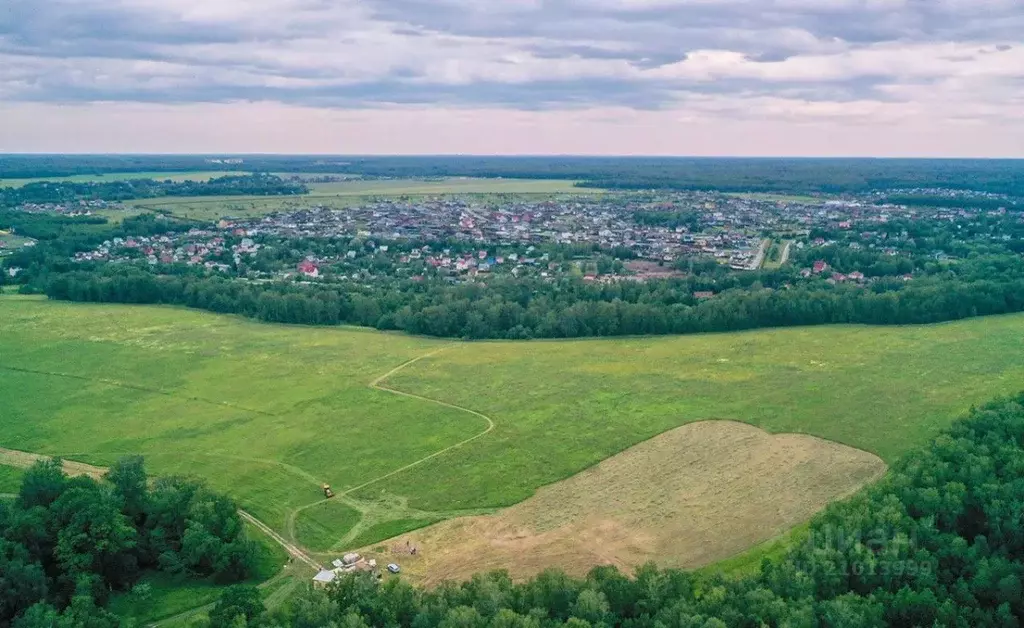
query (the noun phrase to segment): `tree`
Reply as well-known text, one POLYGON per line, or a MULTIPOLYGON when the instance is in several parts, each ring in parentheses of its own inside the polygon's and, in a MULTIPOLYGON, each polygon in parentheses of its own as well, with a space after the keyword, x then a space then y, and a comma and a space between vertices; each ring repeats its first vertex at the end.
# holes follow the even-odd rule
POLYGON ((19 614, 46 597, 47 591, 46 577, 40 564, 32 560, 28 552, 22 545, 10 542, 0 538, 0 625, 7 624, 19 614))
POLYGON ((52 520, 59 529, 54 555, 65 579, 74 580, 80 574, 97 574, 111 587, 124 589, 134 583, 138 573, 137 561, 133 551, 136 546, 137 531, 120 511, 120 502, 108 487, 101 487, 90 479, 80 485, 69 489, 51 506, 52 520))
POLYGON ((37 506, 48 507, 58 498, 65 489, 68 479, 63 470, 62 462, 60 458, 38 460, 25 472, 19 492, 18 503, 22 508, 27 509, 37 506))
POLYGON ((211 624, 216 627, 233 625, 237 618, 242 617, 246 622, 242 625, 253 626, 258 625, 266 611, 260 592, 256 587, 245 585, 233 585, 225 590, 209 614, 211 624))
POLYGON ((104 478, 113 485, 115 493, 119 496, 122 502, 122 512, 137 526, 142 525, 147 507, 148 488, 147 484, 148 480, 143 457, 139 456, 132 456, 119 459, 110 468, 104 478))

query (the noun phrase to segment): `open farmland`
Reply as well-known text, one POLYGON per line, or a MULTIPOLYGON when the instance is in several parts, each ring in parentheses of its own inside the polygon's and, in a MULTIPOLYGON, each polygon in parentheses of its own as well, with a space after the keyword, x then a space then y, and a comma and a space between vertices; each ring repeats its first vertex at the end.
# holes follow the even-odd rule
MULTIPOLYGON (((612 563, 628 573, 635 566, 652 560, 666 567, 692 568, 727 558, 784 532, 807 519, 833 499, 843 497, 883 474, 886 466, 879 458, 866 452, 806 435, 772 435, 748 425, 729 421, 703 421, 682 426, 637 445, 563 481, 540 489, 534 496, 495 515, 453 519, 388 543, 402 551, 407 542, 419 551, 402 559, 407 571, 428 585, 445 580, 467 581, 474 573, 506 568, 514 578, 530 577, 552 565, 579 577, 596 565, 612 563)), ((392 561, 389 548, 379 555, 380 560, 392 561)))
MULTIPOLYGON (((327 558, 341 548, 364 546, 442 519, 490 514, 531 497, 541 487, 563 480, 644 441, 686 424, 711 419, 741 420, 773 434, 809 434, 871 452, 888 461, 928 439, 971 405, 1019 389, 1024 373, 1024 315, 993 317, 923 327, 816 327, 683 337, 576 341, 459 343, 355 329, 277 326, 174 308, 71 304, 14 296, 0 297, 0 447, 64 456, 102 467, 125 453, 144 453, 154 474, 195 473, 236 497, 247 511, 327 558), (329 482, 339 497, 325 502, 319 484, 329 482)), ((823 499, 816 498, 780 518, 778 529, 807 515, 823 499)), ((659 556, 693 566, 702 561, 669 551, 659 556)), ((847 486, 834 483, 823 495, 840 494, 847 486)), ((631 506, 623 506, 622 521, 629 521, 631 506)))
POLYGON ((15 179, 0 179, 0 187, 21 187, 28 184, 46 181, 55 182, 79 183, 121 181, 136 179, 151 179, 161 181, 170 180, 176 182, 190 181, 203 182, 218 177, 249 174, 241 171, 183 171, 179 172, 144 172, 112 173, 89 175, 77 175, 65 177, 54 177, 15 179))
POLYGON ((381 195, 407 195, 412 196, 446 194, 547 194, 570 193, 591 193, 595 191, 575 187, 575 181, 565 180, 478 178, 447 178, 435 179, 353 180, 329 183, 309 183, 312 193, 317 195, 334 194, 346 196, 381 195))
POLYGON ((9 254, 23 247, 27 244, 34 242, 32 239, 16 235, 6 231, 0 231, 0 256, 9 254))
MULTIPOLYGON (((311 192, 305 195, 272 197, 256 196, 186 197, 162 199, 146 199, 129 202, 136 208, 170 213, 181 218, 210 221, 228 216, 237 218, 259 216, 279 211, 293 210, 314 205, 343 209, 376 197, 404 197, 452 195, 485 197, 496 194, 527 195, 532 197, 565 194, 596 194, 601 190, 576 188, 573 181, 562 180, 450 178, 440 179, 349 180, 327 183, 309 183, 311 192)), ((286 172, 279 175, 289 176, 286 172)))

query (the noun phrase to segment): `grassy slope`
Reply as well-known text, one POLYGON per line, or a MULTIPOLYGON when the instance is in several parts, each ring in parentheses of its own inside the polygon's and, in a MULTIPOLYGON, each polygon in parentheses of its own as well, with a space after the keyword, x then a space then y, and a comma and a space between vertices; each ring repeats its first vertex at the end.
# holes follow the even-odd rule
POLYGON ((247 509, 280 530, 290 509, 322 499, 319 483, 326 480, 340 491, 361 484, 460 440, 478 430, 477 421, 458 411, 370 389, 365 385, 376 376, 435 346, 439 343, 371 332, 277 327, 173 309, 79 306, 6 296, 0 302, 0 367, 28 368, 36 372, 1 369, 0 398, 5 399, 0 445, 105 464, 128 452, 144 453, 155 474, 194 473, 206 476, 215 487, 230 491, 247 509))
POLYGON ((564 478, 666 430, 698 419, 725 418, 749 422, 773 432, 806 432, 875 452, 889 461, 930 437, 973 403, 1017 390, 1024 379, 1024 316, 995 317, 927 327, 822 327, 686 337, 518 343, 454 343, 360 330, 274 326, 179 309, 69 304, 9 296, 0 298, 0 384, 0 445, 107 464, 123 452, 145 453, 155 474, 195 472, 238 498, 247 509, 285 533, 289 511, 322 500, 318 482, 328 481, 340 494, 480 432, 482 419, 458 410, 369 388, 366 384, 404 362, 445 346, 449 348, 392 376, 389 386, 487 413, 498 426, 482 438, 346 496, 347 503, 369 514, 353 529, 351 516, 309 509, 299 521, 312 545, 321 547, 333 532, 339 540, 375 542, 362 534, 392 519, 433 519, 461 509, 485 509, 519 502, 541 486, 564 478))
POLYGON ((668 429, 695 420, 720 418, 746 421, 772 432, 808 433, 870 451, 891 462, 909 448, 920 445, 972 405, 1019 389, 1024 378, 1024 316, 1014 315, 919 327, 812 327, 684 337, 518 343, 502 342, 456 345, 445 352, 411 366, 391 379, 390 386, 468 406, 497 418, 498 428, 472 447, 445 455, 372 488, 413 496, 412 505, 423 508, 512 504, 528 497, 536 486, 551 483, 668 429))

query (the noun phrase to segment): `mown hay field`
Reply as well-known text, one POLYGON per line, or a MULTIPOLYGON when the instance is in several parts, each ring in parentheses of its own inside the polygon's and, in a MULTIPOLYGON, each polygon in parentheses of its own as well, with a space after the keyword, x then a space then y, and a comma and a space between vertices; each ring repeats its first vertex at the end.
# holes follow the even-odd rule
POLYGON ((883 474, 887 465, 874 454, 810 436, 789 434, 771 435, 757 428, 733 421, 703 421, 679 427, 635 446, 561 482, 541 488, 533 497, 493 515, 452 519, 385 543, 383 551, 369 547, 367 551, 384 562, 401 559, 406 573, 425 584, 468 579, 475 573, 505 568, 513 578, 527 578, 553 566, 580 577, 596 565, 612 564, 627 573, 650 560, 667 567, 695 568, 728 558, 780 535, 804 521, 833 500, 846 496, 883 474))
POLYGON ((443 519, 493 514, 648 439, 693 422, 720 419, 745 422, 773 434, 807 434, 873 453, 888 461, 926 441, 972 405, 1018 390, 1024 377, 1024 315, 1003 316, 920 327, 818 327, 693 336, 564 341, 463 343, 348 328, 315 328, 273 325, 175 308, 62 303, 5 294, 0 301, 0 447, 56 455, 102 466, 127 453, 145 454, 153 474, 200 474, 271 526, 327 558, 345 548, 364 546, 443 519), (329 482, 339 497, 325 502, 319 485, 329 482))

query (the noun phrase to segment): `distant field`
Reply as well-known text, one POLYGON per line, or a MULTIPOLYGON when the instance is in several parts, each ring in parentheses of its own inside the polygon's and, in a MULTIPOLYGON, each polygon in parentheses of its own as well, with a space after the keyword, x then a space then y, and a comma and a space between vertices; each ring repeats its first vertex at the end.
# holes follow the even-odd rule
POLYGON ((207 181, 213 178, 231 175, 243 175, 249 173, 226 171, 184 171, 182 172, 151 172, 111 173, 96 175, 80 175, 65 177, 33 178, 25 179, 0 179, 0 187, 20 187, 32 183, 47 181, 77 183, 112 181, 119 181, 135 179, 152 179, 161 181, 168 180, 179 182, 188 180, 197 181, 207 181))
MULTIPOLYGON (((831 501, 851 493, 880 476, 887 467, 877 456, 806 435, 772 435, 748 425, 726 421, 706 421, 682 426, 630 448, 573 477, 540 489, 534 496, 496 515, 449 520, 388 543, 402 549, 408 541, 418 552, 402 558, 406 572, 427 585, 447 580, 467 580, 475 573, 505 568, 515 578, 527 578, 552 565, 578 577, 600 564, 615 564, 627 572, 650 560, 666 567, 692 568, 727 558, 783 533, 807 519, 831 501)), ((384 562, 394 560, 388 548, 382 553, 369 552, 384 562)))
POLYGON ((742 198, 765 201, 784 202, 808 204, 821 204, 825 202, 825 198, 803 195, 772 194, 770 193, 729 193, 726 195, 742 198))
POLYGON ((25 244, 34 241, 30 238, 27 238, 12 234, 6 231, 0 231, 0 256, 10 253, 24 246, 25 244))
POLYGON ((424 195, 471 194, 529 194, 594 193, 595 191, 575 187, 575 182, 566 180, 501 179, 449 178, 442 180, 356 180, 333 183, 315 183, 309 184, 314 195, 330 194, 345 195, 383 195, 387 196, 402 195, 418 196, 424 195))
MULTIPOLYGON (((417 197, 451 195, 478 196, 482 198, 494 194, 537 196, 565 194, 597 194, 601 190, 574 188, 574 181, 560 180, 465 179, 454 178, 441 180, 355 180, 331 183, 310 183, 311 193, 299 196, 259 197, 186 197, 170 199, 142 199, 128 203, 138 208, 168 212, 184 218, 212 221, 225 217, 255 217, 279 211, 319 205, 341 209, 360 204, 373 197, 417 197)), ((280 175, 289 176, 287 172, 280 175)))
MULTIPOLYGON (((368 545, 441 519, 493 514, 622 451, 682 425, 710 419, 740 420, 775 434, 808 434, 871 452, 890 462, 908 449, 924 443, 972 405, 1019 390, 1024 379, 1024 315, 982 318, 932 326, 799 328, 697 336, 565 341, 460 343, 355 329, 265 325, 236 318, 172 308, 73 304, 9 295, 0 297, 0 446, 106 465, 125 453, 144 453, 155 474, 196 473, 237 498, 244 507, 274 528, 331 558, 344 548, 368 545), (326 503, 319 485, 329 482, 339 496, 326 503)), ((701 561, 665 549, 663 560, 695 565, 701 561)), ((775 526, 774 531, 809 512, 806 502, 775 526)))

